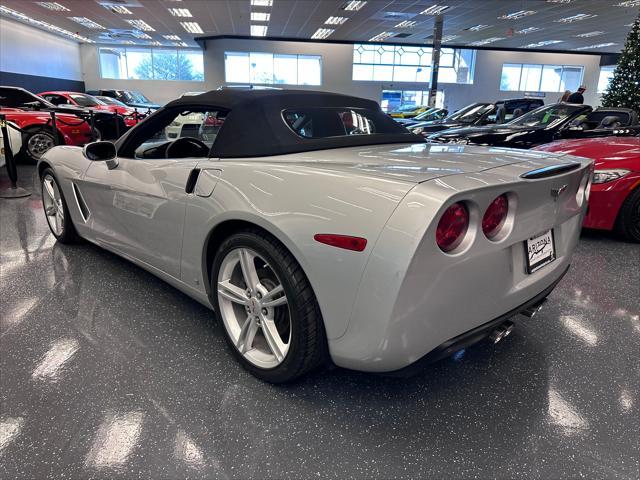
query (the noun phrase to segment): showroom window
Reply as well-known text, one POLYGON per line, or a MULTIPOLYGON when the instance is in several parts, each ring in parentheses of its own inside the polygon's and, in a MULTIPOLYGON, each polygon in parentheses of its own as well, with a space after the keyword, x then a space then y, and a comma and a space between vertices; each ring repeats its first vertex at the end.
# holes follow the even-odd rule
POLYGON ((169 80, 192 81, 204 81, 203 55, 200 50, 169 49, 165 48, 128 47, 124 48, 116 47, 99 47, 99 53, 101 77, 111 79, 169 80))
MULTIPOLYGON (((395 45, 354 44, 353 81, 388 81, 429 83, 431 73, 432 48, 395 45)), ((440 59, 439 83, 451 83, 472 84, 475 59, 475 50, 442 48, 440 59)))
POLYGON ((616 67, 615 65, 611 66, 603 66, 600 71, 598 85, 597 89, 597 93, 604 93, 608 88, 616 67))
POLYGON ((503 64, 500 86, 501 91, 563 92, 566 90, 576 91, 582 82, 584 70, 584 66, 556 65, 524 64, 503 64))
POLYGON ((321 85, 322 67, 322 57, 317 55, 279 54, 260 52, 225 52, 225 81, 229 83, 295 85, 321 85))

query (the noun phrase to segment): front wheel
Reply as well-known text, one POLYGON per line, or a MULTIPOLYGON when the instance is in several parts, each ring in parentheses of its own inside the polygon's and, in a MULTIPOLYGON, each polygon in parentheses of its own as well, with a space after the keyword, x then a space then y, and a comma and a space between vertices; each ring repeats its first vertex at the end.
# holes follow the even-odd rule
POLYGON ((223 242, 214 258, 211 282, 214 307, 223 325, 226 339, 236 357, 245 368, 258 378, 275 383, 289 382, 322 365, 326 357, 326 337, 318 304, 308 280, 298 263, 286 248, 271 236, 261 231, 244 231, 232 235, 223 242))
POLYGON ((28 130, 24 142, 25 154, 30 160, 36 162, 42 157, 44 153, 56 145, 56 140, 53 131, 45 128, 36 128, 28 130))
POLYGON ((79 238, 71 219, 69 211, 61 189, 53 172, 50 168, 44 170, 42 178, 42 198, 44 210, 50 230, 59 242, 67 244, 76 242, 79 238))
POLYGON ((637 188, 629 194, 621 207, 616 220, 615 228, 618 234, 630 241, 640 243, 640 188, 637 188))

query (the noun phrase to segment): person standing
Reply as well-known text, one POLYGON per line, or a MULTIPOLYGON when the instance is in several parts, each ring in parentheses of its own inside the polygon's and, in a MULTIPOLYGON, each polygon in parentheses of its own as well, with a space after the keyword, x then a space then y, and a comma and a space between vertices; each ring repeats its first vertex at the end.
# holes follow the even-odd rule
POLYGON ((567 102, 572 92, 569 90, 565 90, 564 94, 560 97, 558 101, 559 103, 566 102, 567 102))
POLYGON ((568 103, 578 104, 582 104, 584 103, 584 99, 583 94, 586 90, 586 86, 585 85, 581 85, 577 91, 577 92, 572 93, 567 100, 568 103))

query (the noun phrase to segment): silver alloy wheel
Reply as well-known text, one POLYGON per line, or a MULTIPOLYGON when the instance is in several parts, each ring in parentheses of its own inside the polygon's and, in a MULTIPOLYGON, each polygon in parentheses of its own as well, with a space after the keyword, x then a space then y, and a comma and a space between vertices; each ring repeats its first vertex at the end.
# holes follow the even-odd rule
POLYGON ((42 194, 45 213, 49 225, 51 229, 57 237, 61 236, 64 230, 64 208, 61 195, 56 181, 50 174, 46 174, 43 179, 42 184, 42 194))
POLYGON ((226 330, 240 354, 253 365, 262 368, 275 368, 283 362, 288 352, 291 339, 291 314, 283 287, 277 276, 264 259, 251 249, 245 248, 238 248, 229 252, 222 261, 218 274, 217 294, 220 311, 226 330))
POLYGON ((55 146, 55 141, 51 134, 44 132, 39 132, 34 134, 28 139, 27 146, 28 151, 31 156, 36 159, 40 159, 43 154, 47 151, 55 146))

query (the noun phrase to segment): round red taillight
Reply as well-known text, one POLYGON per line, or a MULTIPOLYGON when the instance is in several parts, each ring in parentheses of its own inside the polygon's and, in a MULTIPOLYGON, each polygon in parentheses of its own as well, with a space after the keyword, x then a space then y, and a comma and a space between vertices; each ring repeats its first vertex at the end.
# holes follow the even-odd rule
POLYGON ((487 209, 482 220, 482 230, 487 238, 492 239, 496 237, 501 230, 506 220, 508 213, 508 200, 507 195, 503 194, 493 200, 487 209))
POLYGON ((461 203, 455 203, 448 208, 442 215, 438 224, 436 232, 436 242, 443 252, 450 252, 460 245, 467 231, 469 223, 469 214, 465 205, 461 203))

